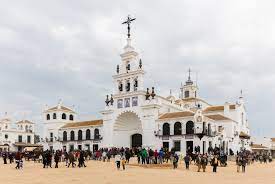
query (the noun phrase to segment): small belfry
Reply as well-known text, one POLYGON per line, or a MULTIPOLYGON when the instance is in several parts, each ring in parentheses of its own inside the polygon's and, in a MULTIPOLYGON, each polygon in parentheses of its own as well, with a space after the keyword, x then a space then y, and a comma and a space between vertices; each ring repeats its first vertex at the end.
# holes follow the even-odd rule
POLYGON ((188 72, 188 78, 186 82, 185 81, 185 85, 181 85, 181 89, 180 87, 181 93, 181 99, 188 98, 197 98, 198 96, 198 88, 196 84, 195 84, 191 78, 191 69, 189 69, 188 72))

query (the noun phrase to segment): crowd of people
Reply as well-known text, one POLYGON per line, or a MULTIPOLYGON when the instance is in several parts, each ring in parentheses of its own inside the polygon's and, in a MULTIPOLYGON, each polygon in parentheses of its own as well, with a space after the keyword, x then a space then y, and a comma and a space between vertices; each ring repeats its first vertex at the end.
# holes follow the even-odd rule
MULTIPOLYGON (((183 161, 187 170, 189 169, 190 164, 196 164, 198 173, 202 170, 205 173, 208 165, 212 166, 213 172, 217 172, 217 166, 226 167, 227 165, 228 154, 223 152, 220 148, 217 147, 208 149, 208 153, 200 154, 200 147, 195 147, 194 152, 189 149, 185 155, 177 153, 174 149, 169 150, 163 148, 156 150, 141 148, 110 148, 112 149, 103 148, 93 152, 89 151, 81 151, 77 150, 68 152, 60 150, 52 151, 48 150, 35 152, 2 152, 1 155, 5 164, 16 162, 16 169, 23 169, 23 157, 26 160, 32 160, 35 162, 42 163, 43 168, 52 168, 52 164, 54 161, 54 168, 59 168, 59 162, 65 162, 65 167, 86 167, 85 161, 94 160, 108 162, 113 158, 119 171, 121 168, 125 171, 126 165, 130 163, 131 158, 136 158, 137 163, 141 165, 150 164, 163 164, 168 163, 173 165, 173 169, 177 169, 179 162, 183 161)), ((271 155, 265 154, 257 154, 246 151, 236 153, 238 154, 233 157, 236 158, 237 172, 245 172, 246 166, 254 163, 255 162, 265 163, 273 161, 271 155)))

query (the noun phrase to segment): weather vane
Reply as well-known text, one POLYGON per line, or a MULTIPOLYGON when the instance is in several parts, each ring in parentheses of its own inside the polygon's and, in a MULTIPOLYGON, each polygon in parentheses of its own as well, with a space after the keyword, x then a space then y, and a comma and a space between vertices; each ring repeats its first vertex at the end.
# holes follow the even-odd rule
POLYGON ((131 22, 135 20, 137 18, 131 18, 130 15, 128 15, 127 20, 121 24, 127 24, 128 26, 127 25, 128 33, 127 35, 129 39, 130 37, 130 26, 131 22))

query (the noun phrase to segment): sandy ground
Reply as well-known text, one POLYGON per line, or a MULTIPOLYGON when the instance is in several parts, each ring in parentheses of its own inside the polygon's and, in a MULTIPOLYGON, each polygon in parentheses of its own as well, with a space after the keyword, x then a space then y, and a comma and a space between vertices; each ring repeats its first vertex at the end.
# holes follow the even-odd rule
POLYGON ((185 170, 182 163, 180 164, 178 169, 174 171, 171 167, 153 168, 148 168, 132 165, 128 165, 125 171, 118 171, 115 166, 114 162, 106 163, 99 161, 87 161, 87 168, 66 168, 63 162, 61 163, 61 167, 57 169, 53 168, 43 169, 42 164, 24 161, 24 170, 15 170, 15 164, 4 165, 1 159, 0 162, 0 183, 11 184, 60 184, 67 183, 86 184, 90 183, 97 184, 136 184, 134 183, 145 184, 149 183, 152 184, 156 183, 161 184, 181 184, 185 183, 194 184, 201 183, 206 184, 210 183, 235 184, 275 184, 275 162, 268 164, 261 164, 257 163, 247 167, 247 173, 237 173, 235 164, 230 162, 228 167, 224 168, 219 167, 217 173, 212 173, 212 168, 208 165, 206 173, 200 172, 201 173, 196 172, 196 167, 192 164, 189 171, 185 170))

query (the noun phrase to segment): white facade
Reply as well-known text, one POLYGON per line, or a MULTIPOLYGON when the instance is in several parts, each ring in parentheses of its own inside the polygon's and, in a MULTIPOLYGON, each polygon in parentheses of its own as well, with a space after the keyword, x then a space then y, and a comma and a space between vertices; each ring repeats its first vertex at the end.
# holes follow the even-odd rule
POLYGON ((57 106, 50 108, 46 107, 46 109, 43 113, 44 126, 43 133, 42 143, 44 149, 55 149, 53 150, 61 149, 62 147, 59 136, 59 129, 66 124, 72 122, 76 119, 76 114, 72 109, 62 106, 63 105, 60 101, 57 106))
POLYGON ((26 147, 30 147, 35 146, 34 143, 34 123, 31 122, 27 120, 23 120, 13 124, 11 118, 7 117, 7 116, 0 120, 0 151, 21 151, 26 147))
POLYGON ((106 105, 105 110, 101 111, 102 117, 101 123, 86 123, 74 121, 76 113, 72 110, 63 106, 60 104, 56 107, 48 109, 43 113, 45 129, 44 137, 47 144, 43 148, 62 149, 88 149, 95 145, 99 147, 133 147, 137 146, 148 147, 155 149, 166 147, 170 149, 173 147, 178 151, 185 153, 189 149, 194 150, 194 146, 200 146, 200 152, 206 152, 210 146, 222 148, 225 152, 229 152, 229 149, 236 153, 242 149, 249 149, 249 131, 247 117, 243 97, 239 98, 237 103, 232 104, 228 103, 218 106, 213 106, 199 97, 199 88, 192 82, 190 74, 187 81, 180 88, 181 92, 180 99, 177 99, 171 95, 166 98, 156 94, 154 87, 144 88, 144 83, 145 71, 141 60, 138 54, 131 45, 131 39, 127 38, 127 43, 121 56, 121 62, 117 67, 116 74, 112 76, 115 89, 114 94, 106 96, 106 105), (93 140, 84 138, 86 130, 91 128, 91 133, 96 127, 100 132, 100 139, 93 140), (69 116, 74 116, 73 120, 62 118, 62 114, 69 116), (75 138, 70 141, 69 132, 74 131, 75 138), (80 130, 82 133, 82 137, 79 141, 77 137, 80 130), (55 113, 57 118, 51 118, 55 113), (66 134, 67 138, 64 138, 64 131, 66 134))
POLYGON ((102 139, 101 135, 102 127, 102 120, 94 120, 92 121, 86 121, 71 123, 69 123, 65 125, 59 129, 59 137, 61 138, 62 146, 62 150, 70 151, 75 149, 82 150, 86 150, 95 151, 99 149, 102 145, 102 139))
POLYGON ((103 118, 103 147, 110 147, 114 146, 121 147, 129 147, 136 146, 136 141, 141 137, 143 147, 159 148, 166 147, 170 149, 175 146, 178 151, 186 152, 188 147, 192 149, 196 146, 200 146, 202 152, 206 152, 210 145, 220 147, 227 153, 230 149, 235 153, 242 149, 249 149, 249 131, 246 113, 243 99, 241 96, 236 104, 232 104, 226 103, 221 106, 213 106, 198 97, 198 87, 192 82, 190 74, 185 84, 180 87, 181 92, 180 99, 177 99, 171 95, 166 98, 155 94, 152 88, 145 90, 143 84, 145 72, 138 54, 130 44, 130 39, 128 38, 126 47, 121 55, 122 62, 117 68, 117 72, 113 77, 115 88, 115 93, 110 100, 107 96, 105 110, 101 111, 103 118), (193 132, 186 132, 187 126, 187 122, 193 122, 193 132), (177 121, 180 127, 175 136, 174 127, 177 121), (163 133, 164 125, 169 127, 169 133, 163 133), (207 132, 208 127, 212 130, 211 133, 207 132))

